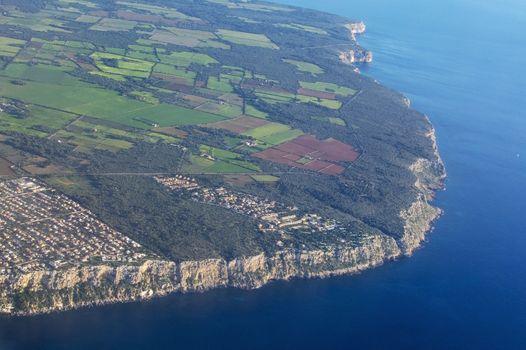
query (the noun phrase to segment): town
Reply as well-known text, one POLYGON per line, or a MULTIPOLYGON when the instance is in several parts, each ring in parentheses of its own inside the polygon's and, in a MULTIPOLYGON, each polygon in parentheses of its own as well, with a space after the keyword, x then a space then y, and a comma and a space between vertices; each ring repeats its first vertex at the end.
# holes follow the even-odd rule
POLYGON ((14 272, 31 272, 46 269, 55 269, 68 266, 77 266, 88 263, 99 262, 111 263, 116 262, 134 263, 145 259, 150 255, 137 243, 100 221, 89 211, 67 197, 30 178, 22 178, 0 182, 0 274, 8 274, 14 272))
POLYGON ((334 230, 338 224, 333 220, 324 219, 319 214, 306 214, 300 215, 297 207, 288 207, 281 203, 267 199, 263 199, 253 195, 242 193, 234 192, 221 187, 215 189, 200 186, 196 179, 180 175, 173 177, 155 177, 156 181, 174 191, 191 191, 192 199, 199 202, 218 206, 232 210, 237 213, 255 218, 259 221, 259 230, 262 232, 276 232, 283 233, 292 231, 313 232, 326 232, 334 230))

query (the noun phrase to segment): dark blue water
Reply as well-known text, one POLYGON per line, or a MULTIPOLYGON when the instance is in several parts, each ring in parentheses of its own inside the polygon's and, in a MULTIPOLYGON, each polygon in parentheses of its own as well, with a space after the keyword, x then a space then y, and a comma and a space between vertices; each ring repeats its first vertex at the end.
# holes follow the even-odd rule
POLYGON ((416 1, 282 0, 287 3, 307 6, 366 20, 369 33, 360 39, 363 45, 375 52, 375 63, 363 72, 410 96, 415 108, 429 115, 437 129, 441 151, 449 172, 447 191, 439 194, 436 204, 447 210, 426 245, 410 259, 405 259, 359 275, 332 279, 276 283, 257 291, 220 290, 200 295, 176 295, 150 302, 111 306, 32 318, 0 319, 0 349, 77 349, 275 348, 360 349, 526 349, 526 33, 526 5, 523 0, 442 0, 416 1))

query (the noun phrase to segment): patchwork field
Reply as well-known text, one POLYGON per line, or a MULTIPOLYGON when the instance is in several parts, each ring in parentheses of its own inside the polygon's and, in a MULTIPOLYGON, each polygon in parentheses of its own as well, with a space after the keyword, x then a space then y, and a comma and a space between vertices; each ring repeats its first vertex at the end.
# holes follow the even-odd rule
POLYGON ((259 47, 273 49, 279 49, 279 47, 271 41, 268 37, 263 34, 257 34, 238 31, 229 30, 223 29, 217 30, 217 35, 221 38, 234 44, 242 45, 259 47))
POLYGON ((160 30, 155 30, 153 34, 148 38, 155 42, 191 47, 203 47, 225 49, 230 49, 230 46, 223 43, 217 40, 218 38, 215 34, 206 31, 194 30, 171 27, 160 30))
POLYGON ((315 137, 311 135, 303 135, 292 140, 292 141, 284 143, 253 155, 256 157, 273 162, 287 165, 293 167, 320 172, 326 174, 333 175, 342 174, 346 169, 334 162, 352 162, 358 159, 359 154, 349 145, 333 139, 319 140, 315 137))
POLYGON ((296 67, 297 70, 301 72, 310 73, 313 75, 323 74, 323 69, 316 65, 311 63, 290 59, 283 59, 283 62, 288 63, 296 67))
POLYGON ((323 92, 333 93, 337 95, 344 96, 349 96, 354 95, 357 91, 347 87, 343 87, 333 83, 319 82, 314 83, 301 81, 300 83, 301 87, 305 89, 323 92))
POLYGON ((232 132, 240 134, 248 131, 265 125, 270 123, 262 119, 245 116, 237 118, 223 121, 217 123, 207 124, 206 126, 211 128, 215 128, 228 130, 232 132))

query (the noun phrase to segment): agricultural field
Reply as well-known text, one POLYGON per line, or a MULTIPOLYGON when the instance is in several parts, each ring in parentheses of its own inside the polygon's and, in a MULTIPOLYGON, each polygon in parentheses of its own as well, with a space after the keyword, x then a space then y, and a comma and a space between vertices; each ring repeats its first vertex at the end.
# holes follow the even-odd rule
POLYGON ((230 46, 219 41, 217 36, 214 33, 205 31, 187 29, 172 27, 167 27, 169 28, 155 30, 149 38, 150 41, 166 44, 170 44, 195 48, 207 48, 230 49, 230 46))
POLYGON ((298 71, 306 73, 310 73, 313 75, 323 74, 324 73, 323 69, 316 65, 315 64, 302 61, 295 60, 289 59, 283 59, 283 62, 288 63, 294 66, 295 66, 298 71))
POLYGON ((128 31, 134 28, 138 23, 134 21, 128 21, 119 19, 107 18, 103 18, 95 24, 89 29, 99 31, 128 31))
POLYGON ((330 93, 334 93, 334 94, 347 97, 354 95, 357 91, 353 89, 347 87, 343 87, 333 83, 321 82, 316 82, 314 83, 301 81, 300 83, 301 87, 305 89, 318 91, 330 93))
POLYGON ((299 168, 318 172, 330 175, 337 175, 344 172, 345 168, 337 163, 344 162, 349 163, 357 160, 359 155, 353 147, 334 139, 318 140, 314 135, 304 135, 293 139, 289 142, 284 143, 255 154, 256 157, 273 162, 299 168))
POLYGON ((279 47, 271 41, 268 37, 263 34, 256 34, 252 33, 221 29, 217 31, 217 35, 222 39, 234 44, 242 45, 259 47, 273 49, 279 49, 279 47))
POLYGON ((242 155, 229 151, 205 145, 201 145, 199 148, 200 154, 191 156, 190 159, 190 165, 186 166, 188 171, 198 173, 216 173, 220 174, 241 173, 255 173, 260 171, 260 168, 256 165, 243 159, 242 155))
POLYGON ((312 117, 312 119, 321 121, 329 123, 334 125, 343 126, 347 126, 347 123, 343 119, 336 117, 312 117))
POLYGON ((95 52, 89 56, 94 60, 95 64, 99 70, 105 73, 141 78, 148 78, 155 63, 111 53, 99 52, 95 52))
POLYGON ((90 84, 75 80, 61 72, 57 72, 56 80, 61 79, 61 73, 65 76, 60 84, 26 80, 21 84, 13 84, 11 78, 0 77, 0 95, 9 98, 19 99, 32 104, 57 109, 61 111, 103 119, 129 126, 145 129, 156 125, 163 126, 169 126, 206 123, 220 120, 225 118, 220 116, 163 103, 153 105, 148 103, 128 98, 110 90, 99 88, 90 84))
POLYGON ((20 50, 22 46, 26 43, 24 40, 14 39, 15 38, 0 37, 0 56, 12 57, 16 55, 20 50))
POLYGON ((329 99, 325 99, 317 97, 305 96, 301 95, 297 95, 297 100, 302 103, 310 103, 325 107, 329 109, 336 110, 340 109, 343 103, 337 100, 329 99))
POLYGON ((255 11, 268 12, 280 11, 284 12, 288 12, 293 11, 289 8, 276 5, 262 4, 258 4, 246 2, 232 2, 228 0, 207 0, 208 2, 223 5, 231 9, 242 9, 255 11))
POLYGON ((302 31, 313 33, 321 35, 328 35, 328 33, 326 30, 311 26, 295 23, 280 23, 274 25, 279 28, 284 28, 302 31))
POLYGON ((242 135, 250 137, 263 143, 269 145, 277 145, 284 142, 291 140, 303 134, 302 130, 293 129, 287 125, 278 123, 272 122, 261 126, 254 128, 242 133, 242 135))
POLYGON ((162 63, 167 64, 172 66, 183 67, 188 67, 192 64, 196 64, 204 66, 207 66, 218 63, 218 61, 208 55, 199 53, 189 52, 173 52, 168 55, 161 54, 157 54, 162 63))
POLYGON ((172 19, 176 19, 190 21, 195 21, 200 22, 201 20, 197 18, 186 15, 176 9, 147 4, 135 2, 117 1, 117 4, 126 6, 133 9, 149 12, 149 13, 163 16, 165 18, 172 19))

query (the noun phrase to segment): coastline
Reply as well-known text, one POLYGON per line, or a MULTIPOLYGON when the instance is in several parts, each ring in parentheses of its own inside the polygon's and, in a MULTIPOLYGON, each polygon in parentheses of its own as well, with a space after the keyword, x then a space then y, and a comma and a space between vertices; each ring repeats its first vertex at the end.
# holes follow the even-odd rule
MULTIPOLYGON (((257 289, 273 281, 297 278, 325 278, 338 275, 348 275, 379 266, 387 262, 410 255, 422 245, 433 224, 443 212, 429 203, 435 192, 442 187, 446 172, 437 151, 435 160, 419 159, 410 167, 416 178, 415 187, 418 191, 417 197, 410 207, 401 211, 400 217, 404 222, 404 234, 398 241, 384 234, 376 235, 359 247, 335 246, 322 250, 302 251, 284 250, 269 256, 262 254, 227 261, 223 259, 210 259, 177 263, 163 260, 149 260, 138 266, 126 265, 115 267, 104 265, 88 267, 76 267, 60 271, 41 271, 14 277, 0 276, 0 314, 23 316, 69 310, 91 306, 146 300, 177 292, 201 292, 215 288, 231 287, 245 289, 257 289)), ((436 150, 436 142, 433 128, 427 136, 436 150)))
MULTIPOLYGON (((0 276, 0 314, 23 316, 70 310, 90 306, 146 300, 178 292, 201 292, 216 288, 231 287, 245 289, 257 289, 273 281, 297 278, 325 278, 338 275, 354 274, 412 254, 422 245, 433 224, 443 212, 429 203, 437 190, 441 189, 446 175, 444 166, 437 147, 435 133, 428 118, 425 117, 430 129, 426 135, 433 150, 433 159, 419 158, 408 167, 415 177, 416 197, 409 207, 401 210, 399 216, 403 223, 403 234, 398 240, 386 234, 377 234, 358 246, 339 245, 315 250, 283 250, 271 255, 260 254, 231 260, 217 259, 176 262, 165 260, 148 260, 139 265, 129 265, 113 266, 105 265, 77 267, 61 270, 47 270, 13 276, 0 276)), ((365 32, 365 23, 346 24, 354 48, 347 52, 340 52, 340 60, 347 64, 372 62, 372 53, 360 47, 356 41, 356 35, 365 32)), ((405 102, 408 109, 410 103, 405 102)))

